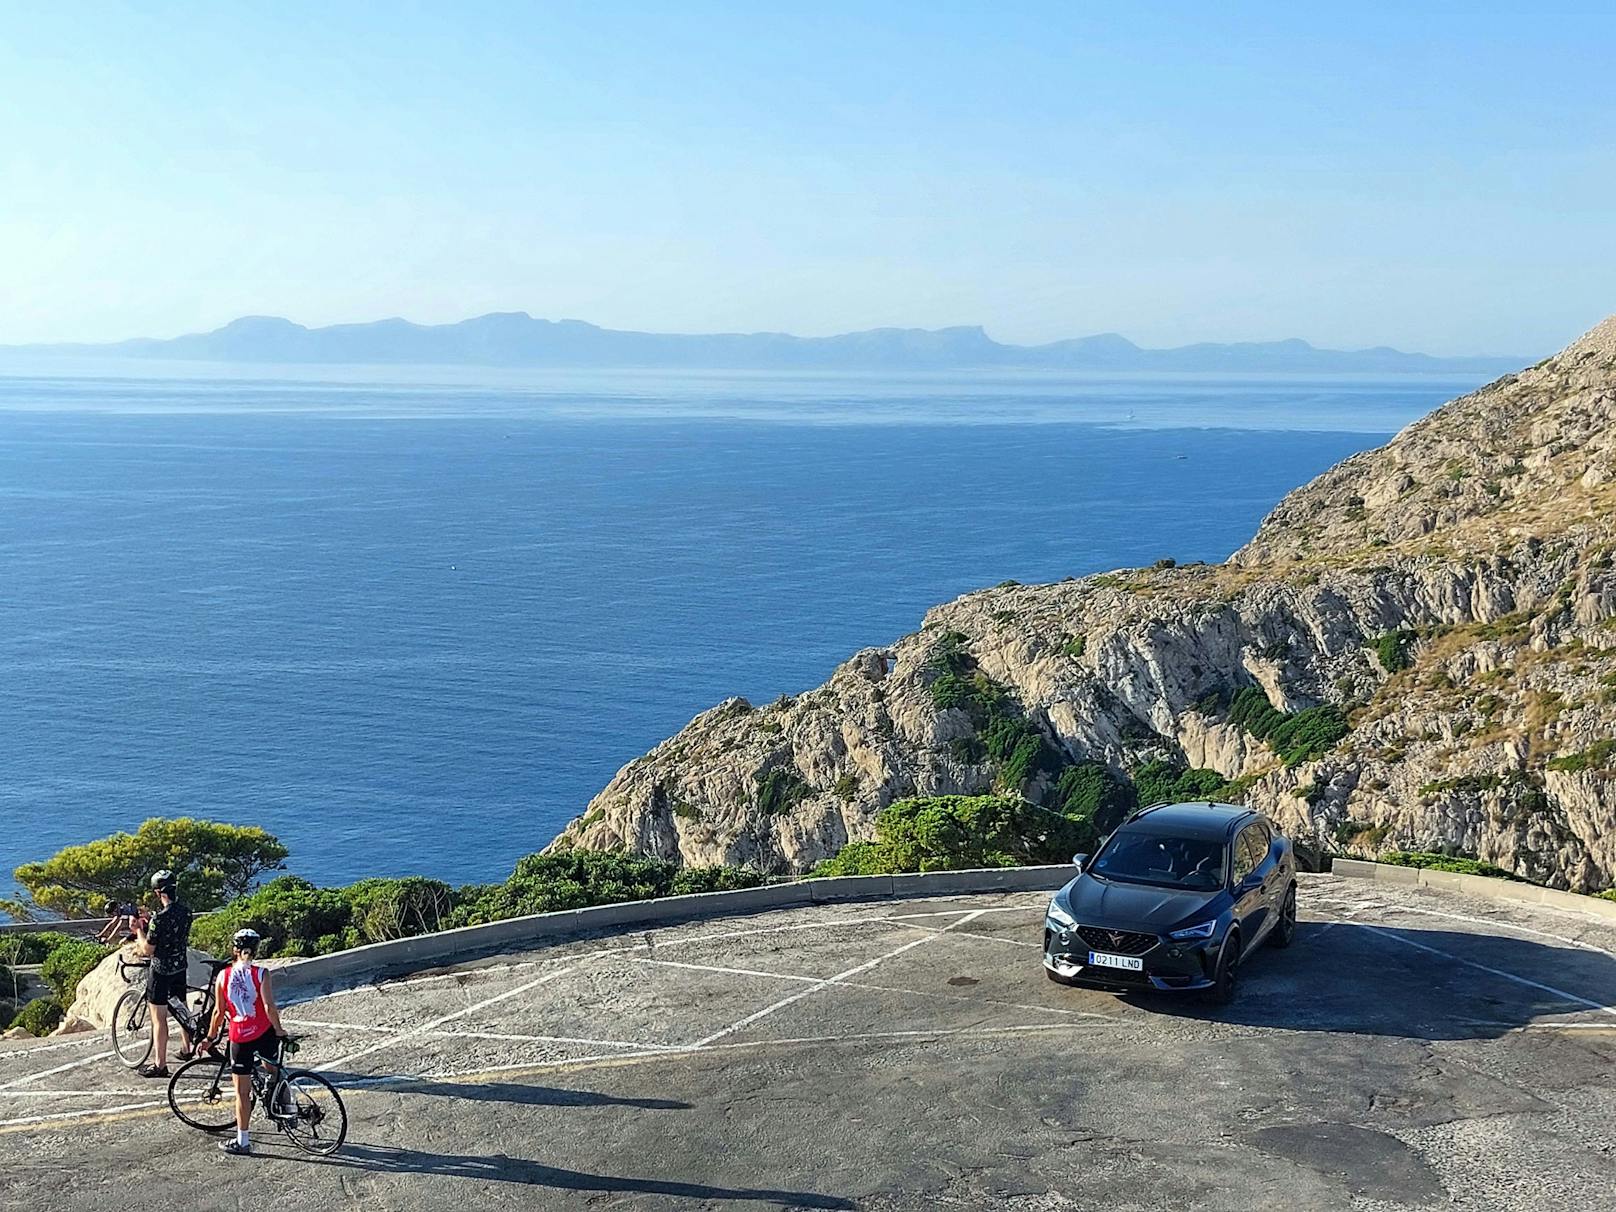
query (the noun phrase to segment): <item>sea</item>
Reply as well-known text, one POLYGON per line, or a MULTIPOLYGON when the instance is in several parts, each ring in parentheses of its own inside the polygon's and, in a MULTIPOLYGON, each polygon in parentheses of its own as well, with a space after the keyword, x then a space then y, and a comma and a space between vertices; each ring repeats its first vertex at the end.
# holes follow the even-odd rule
POLYGON ((816 686, 849 654, 916 629, 929 606, 1007 579, 1041 583, 1160 559, 1219 561, 1240 545, 1282 494, 1480 382, 1474 379, 991 373, 879 375, 545 371, 353 367, 278 368, 55 361, 0 371, 0 890, 16 865, 159 816, 188 815, 265 827, 290 848, 289 870, 327 884, 378 874, 427 873, 454 883, 502 879, 517 857, 541 848, 622 766, 728 695, 761 702, 816 686))

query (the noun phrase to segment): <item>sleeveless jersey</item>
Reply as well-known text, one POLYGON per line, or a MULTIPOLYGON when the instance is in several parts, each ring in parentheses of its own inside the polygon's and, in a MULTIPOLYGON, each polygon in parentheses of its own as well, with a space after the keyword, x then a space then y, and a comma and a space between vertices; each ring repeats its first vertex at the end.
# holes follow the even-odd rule
POLYGON ((264 969, 255 964, 233 965, 219 975, 219 999, 226 1011, 230 1041, 242 1042, 258 1038, 271 1028, 271 1022, 265 1009, 261 991, 264 969))

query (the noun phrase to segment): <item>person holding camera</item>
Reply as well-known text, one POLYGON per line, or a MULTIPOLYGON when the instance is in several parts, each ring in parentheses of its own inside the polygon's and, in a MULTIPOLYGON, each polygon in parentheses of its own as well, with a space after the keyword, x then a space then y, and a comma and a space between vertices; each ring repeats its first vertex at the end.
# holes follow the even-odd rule
MULTIPOLYGON (((147 974, 147 997, 151 1012, 151 1029, 155 1052, 154 1060, 136 1070, 142 1078, 168 1078, 167 1057, 169 1034, 169 1001, 176 1001, 183 1006, 187 993, 188 945, 193 916, 189 907, 179 900, 177 880, 172 870, 163 869, 152 875, 150 883, 161 905, 159 912, 138 928, 136 937, 140 953, 151 958, 147 974)), ((180 1059, 189 1059, 194 1042, 187 1038, 180 1059)))

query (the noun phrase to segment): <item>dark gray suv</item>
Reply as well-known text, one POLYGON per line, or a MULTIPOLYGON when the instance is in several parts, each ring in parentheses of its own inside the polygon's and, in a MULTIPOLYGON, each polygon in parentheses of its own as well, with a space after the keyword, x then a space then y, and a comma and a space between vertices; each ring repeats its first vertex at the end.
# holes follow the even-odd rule
POLYGON ((1050 900, 1044 930, 1044 966, 1051 980, 1121 992, 1148 990, 1200 990, 1217 1003, 1226 1004, 1234 997, 1240 960, 1265 941, 1288 947, 1296 931, 1296 866, 1291 844, 1262 814, 1237 805, 1198 802, 1155 805, 1135 812, 1106 840, 1093 858, 1075 856, 1079 874, 1050 900))

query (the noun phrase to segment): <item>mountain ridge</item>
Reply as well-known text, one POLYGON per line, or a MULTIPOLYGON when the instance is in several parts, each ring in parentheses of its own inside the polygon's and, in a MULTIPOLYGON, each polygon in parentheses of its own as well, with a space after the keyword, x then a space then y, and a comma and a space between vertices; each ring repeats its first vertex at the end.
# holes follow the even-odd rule
POLYGON ((802 337, 776 332, 685 334, 611 330, 581 320, 535 318, 525 312, 495 312, 447 324, 421 325, 399 317, 310 328, 278 316, 246 315, 210 332, 100 344, 0 345, 0 353, 263 363, 449 364, 618 368, 895 370, 1028 369, 1117 371, 1391 373, 1500 373, 1520 364, 1517 359, 1496 357, 1437 357, 1380 346, 1356 350, 1323 349, 1295 337, 1271 342, 1201 343, 1162 349, 1146 348, 1112 332, 1025 346, 996 342, 981 325, 931 329, 884 327, 823 337, 802 337))

